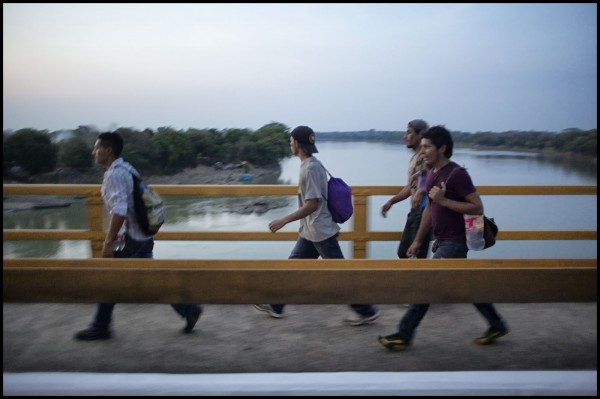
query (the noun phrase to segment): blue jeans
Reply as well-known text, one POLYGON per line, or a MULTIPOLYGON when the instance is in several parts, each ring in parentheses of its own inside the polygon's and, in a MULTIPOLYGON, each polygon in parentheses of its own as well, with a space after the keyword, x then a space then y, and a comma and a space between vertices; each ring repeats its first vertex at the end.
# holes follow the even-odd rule
MULTIPOLYGON (((336 234, 329 238, 319 242, 313 242, 300 237, 298 239, 288 259, 318 259, 320 255, 324 259, 344 259, 336 234)), ((369 317, 374 315, 378 311, 375 306, 368 304, 352 304, 350 306, 354 311, 363 316, 369 317)), ((272 307, 275 312, 283 314, 284 304, 273 304, 272 307)))
MULTIPOLYGON (((416 329, 427 312, 431 304, 411 304, 399 324, 399 337, 407 344, 411 344, 416 329)), ((437 249, 433 255, 432 259, 447 258, 467 258, 468 249, 465 243, 450 241, 440 241, 437 249)), ((489 324, 490 328, 497 330, 503 330, 507 329, 506 324, 496 310, 492 303, 476 303, 473 304, 489 324)))
MULTIPOLYGON (((114 258, 153 258, 153 254, 154 240, 140 241, 134 240, 127 236, 125 248, 121 251, 114 252, 114 258)), ((109 330, 115 303, 98 303, 95 316, 90 328, 95 330, 104 332, 109 330)), ((199 310, 202 311, 202 306, 193 304, 173 304, 171 305, 178 314, 184 318, 195 313, 199 310)))

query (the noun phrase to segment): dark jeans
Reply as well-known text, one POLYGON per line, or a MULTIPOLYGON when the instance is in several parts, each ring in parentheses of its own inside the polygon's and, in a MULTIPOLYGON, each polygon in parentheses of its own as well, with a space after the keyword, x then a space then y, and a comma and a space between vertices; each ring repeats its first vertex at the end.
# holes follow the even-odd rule
MULTIPOLYGON (((422 215, 422 209, 420 208, 414 208, 408 213, 406 223, 402 233, 401 239, 398 247, 397 254, 400 259, 408 258, 406 252, 414 240, 419 227, 422 215)), ((428 254, 431 237, 431 232, 429 231, 424 238, 418 253, 417 254, 417 258, 426 259, 428 254)))
MULTIPOLYGON (((431 304, 411 304, 399 324, 399 334, 401 339, 407 344, 411 344, 416 329, 427 312, 431 304)), ((449 241, 441 241, 432 258, 466 258, 468 250, 466 243, 449 241)), ((491 329, 503 330, 507 329, 506 324, 496 310, 492 303, 477 303, 473 304, 480 313, 487 321, 491 329)))
MULTIPOLYGON (((313 242, 300 237, 298 239, 288 259, 318 259, 320 255, 324 259, 344 259, 344 257, 337 239, 337 234, 327 239, 319 242, 313 242)), ((349 306, 359 314, 367 317, 372 316, 377 312, 377 308, 375 306, 368 304, 353 304, 349 306)), ((283 313, 284 304, 271 304, 273 310, 278 313, 283 313)))
MULTIPOLYGON (((153 258, 153 254, 154 240, 140 241, 134 240, 126 236, 126 243, 123 250, 114 252, 114 258, 153 258)), ((90 327, 95 330, 100 331, 108 331, 111 321, 115 303, 101 303, 97 305, 97 310, 93 321, 90 327)), ((184 318, 194 313, 198 310, 202 311, 202 306, 194 304, 173 304, 171 305, 178 314, 184 318)))

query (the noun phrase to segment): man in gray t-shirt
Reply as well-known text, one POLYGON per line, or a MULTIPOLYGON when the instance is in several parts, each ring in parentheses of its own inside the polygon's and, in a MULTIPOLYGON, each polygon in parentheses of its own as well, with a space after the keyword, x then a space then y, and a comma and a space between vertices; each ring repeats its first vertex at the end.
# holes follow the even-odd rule
POLYGON ((299 209, 309 200, 317 200, 317 207, 315 211, 300 219, 300 228, 299 233, 300 237, 310 241, 317 242, 322 241, 339 233, 340 229, 339 225, 333 221, 332 217, 327 205, 327 201, 321 199, 327 198, 327 175, 325 169, 319 160, 315 156, 310 156, 301 162, 299 178, 299 209))
MULTIPOLYGON (((299 237, 289 259, 316 259, 320 257, 334 259, 343 259, 344 257, 337 239, 340 228, 333 220, 326 201, 328 185, 327 173, 319 160, 312 155, 318 151, 315 145, 316 136, 313 130, 306 126, 298 126, 291 132, 290 143, 291 152, 301 160, 299 180, 299 208, 292 213, 269 223, 269 230, 275 233, 289 223, 298 220, 300 221, 299 237)), ((345 320, 348 324, 356 326, 372 322, 379 316, 379 312, 375 306, 368 304, 355 304, 349 306, 356 312, 353 316, 345 320)), ((259 310, 266 312, 272 317, 279 318, 283 317, 284 304, 258 304, 254 306, 259 310)))

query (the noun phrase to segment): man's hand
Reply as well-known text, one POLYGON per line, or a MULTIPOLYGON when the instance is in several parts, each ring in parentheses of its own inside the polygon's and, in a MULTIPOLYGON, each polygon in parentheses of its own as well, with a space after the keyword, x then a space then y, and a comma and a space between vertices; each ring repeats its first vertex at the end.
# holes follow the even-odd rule
POLYGON ((114 256, 113 247, 112 243, 105 242, 103 243, 102 252, 102 257, 105 258, 113 258, 114 256))
POLYGON ((432 202, 439 203, 440 203, 445 199, 446 189, 445 182, 441 182, 441 188, 436 186, 434 186, 430 189, 429 194, 429 198, 431 198, 432 202))
POLYGON ((411 257, 416 256, 419 251, 421 244, 421 242, 415 240, 410 246, 407 250, 406 253, 407 257, 411 257))
POLYGON ((282 219, 278 219, 271 222, 270 222, 268 226, 270 231, 274 233, 279 230, 286 225, 286 222, 282 219))
POLYGON ((392 205, 390 201, 388 201, 382 206, 381 211, 381 213, 382 217, 386 218, 387 217, 387 213, 391 207, 392 205))

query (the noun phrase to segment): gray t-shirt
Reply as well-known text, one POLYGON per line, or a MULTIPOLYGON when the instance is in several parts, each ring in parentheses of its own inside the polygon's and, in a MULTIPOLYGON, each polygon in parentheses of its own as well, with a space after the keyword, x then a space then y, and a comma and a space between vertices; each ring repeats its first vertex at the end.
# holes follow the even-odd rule
POLYGON ((304 218, 300 219, 300 228, 299 235, 305 239, 314 242, 319 242, 329 238, 339 233, 340 229, 339 225, 333 221, 331 214, 327 206, 327 202, 325 198, 327 195, 327 184, 328 178, 325 169, 319 160, 312 156, 302 162, 300 169, 299 180, 299 206, 302 206, 306 200, 313 199, 319 199, 319 205, 316 211, 304 218))

